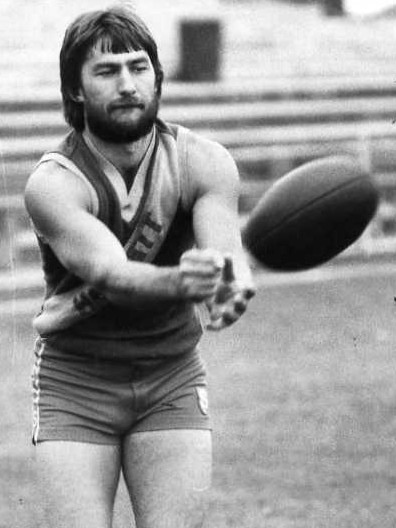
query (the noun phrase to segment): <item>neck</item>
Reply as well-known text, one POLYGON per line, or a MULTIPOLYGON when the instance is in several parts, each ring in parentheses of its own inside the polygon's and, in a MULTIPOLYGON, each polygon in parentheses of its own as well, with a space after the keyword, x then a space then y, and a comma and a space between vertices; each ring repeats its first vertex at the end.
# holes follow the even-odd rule
POLYGON ((91 132, 87 127, 85 133, 94 145, 108 161, 109 161, 118 169, 121 174, 124 174, 138 168, 150 144, 153 133, 153 128, 148 134, 133 142, 120 144, 107 142, 102 140, 91 132))

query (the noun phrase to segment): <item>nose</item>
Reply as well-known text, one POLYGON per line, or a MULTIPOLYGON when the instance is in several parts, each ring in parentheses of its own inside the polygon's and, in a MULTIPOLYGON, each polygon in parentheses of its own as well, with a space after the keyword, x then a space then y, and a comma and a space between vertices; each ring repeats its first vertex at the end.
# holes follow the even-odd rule
POLYGON ((132 74, 128 68, 122 68, 119 74, 118 83, 118 90, 120 94, 132 94, 136 92, 136 88, 134 78, 132 74))

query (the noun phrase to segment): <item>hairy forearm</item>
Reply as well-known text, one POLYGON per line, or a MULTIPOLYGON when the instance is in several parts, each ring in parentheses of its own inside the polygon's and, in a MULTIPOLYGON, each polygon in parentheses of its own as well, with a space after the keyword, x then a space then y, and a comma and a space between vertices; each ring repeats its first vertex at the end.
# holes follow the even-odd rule
POLYGON ((178 267, 160 267, 145 263, 127 261, 120 266, 109 269, 99 280, 95 281, 94 287, 99 291, 111 302, 118 305, 131 306, 141 306, 154 303, 168 301, 177 301, 183 299, 183 290, 180 283, 180 275, 178 267))

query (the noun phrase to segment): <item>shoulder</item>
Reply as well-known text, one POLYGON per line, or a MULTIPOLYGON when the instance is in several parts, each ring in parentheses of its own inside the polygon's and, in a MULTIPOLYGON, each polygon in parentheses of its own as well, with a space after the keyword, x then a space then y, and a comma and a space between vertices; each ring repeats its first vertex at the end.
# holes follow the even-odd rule
POLYGON ((44 209, 51 204, 55 204, 59 205, 66 201, 70 205, 74 204, 87 210, 92 209, 92 193, 87 182, 75 172, 61 163, 52 159, 48 159, 39 163, 28 179, 25 189, 25 202, 28 212, 32 213, 38 209, 44 209))
POLYGON ((201 163, 205 161, 208 163, 214 162, 219 164, 225 168, 231 168, 235 169, 235 163, 229 152, 224 146, 217 142, 207 138, 186 128, 180 127, 180 133, 186 136, 184 140, 186 145, 187 154, 192 168, 194 168, 194 164, 198 164, 202 168, 201 163))
POLYGON ((196 196, 209 191, 234 194, 239 192, 239 173, 235 162, 228 150, 222 145, 214 141, 204 137, 188 129, 181 129, 184 135, 186 168, 189 180, 189 184, 196 196))

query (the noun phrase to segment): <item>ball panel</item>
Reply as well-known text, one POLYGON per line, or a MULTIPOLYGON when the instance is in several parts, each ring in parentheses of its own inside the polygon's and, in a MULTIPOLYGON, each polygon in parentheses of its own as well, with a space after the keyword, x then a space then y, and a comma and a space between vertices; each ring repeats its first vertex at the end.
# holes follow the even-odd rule
POLYGON ((310 201, 327 194, 328 192, 332 192, 340 186, 344 186, 347 182, 362 178, 362 171, 358 165, 349 158, 341 157, 333 157, 313 161, 305 164, 284 176, 275 182, 270 189, 266 192, 253 212, 252 217, 256 212, 260 217, 262 210, 268 210, 269 221, 271 217, 280 222, 291 214, 305 206, 310 201))
POLYGON ((280 180, 266 193, 254 210, 243 231, 243 239, 246 246, 256 259, 266 266, 274 269, 288 271, 306 269, 326 262, 345 249, 361 235, 375 212, 378 201, 378 194, 369 176, 363 173, 356 163, 340 158, 318 160, 305 165, 280 180))

